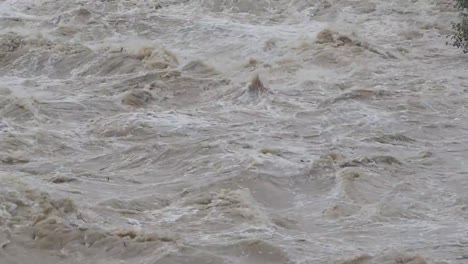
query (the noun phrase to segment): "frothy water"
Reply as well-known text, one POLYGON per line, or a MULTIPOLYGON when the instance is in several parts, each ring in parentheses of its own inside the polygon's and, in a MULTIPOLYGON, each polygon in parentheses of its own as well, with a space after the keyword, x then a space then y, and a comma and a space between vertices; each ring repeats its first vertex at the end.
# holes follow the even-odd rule
POLYGON ((465 111, 468 100, 468 57, 444 44, 457 13, 450 1, 234 0, 198 0, 24 1, 2 0, 0 9, 0 264, 81 263, 192 263, 258 264, 263 263, 409 264, 468 263, 468 121, 465 111))

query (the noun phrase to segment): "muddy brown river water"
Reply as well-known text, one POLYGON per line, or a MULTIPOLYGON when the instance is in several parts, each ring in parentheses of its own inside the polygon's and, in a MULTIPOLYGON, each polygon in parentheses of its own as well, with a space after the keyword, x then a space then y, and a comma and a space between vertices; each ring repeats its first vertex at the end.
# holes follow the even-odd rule
POLYGON ((0 0, 0 264, 183 264, 467 264, 468 257, 468 56, 444 43, 458 14, 449 0, 263 0, 0 0))

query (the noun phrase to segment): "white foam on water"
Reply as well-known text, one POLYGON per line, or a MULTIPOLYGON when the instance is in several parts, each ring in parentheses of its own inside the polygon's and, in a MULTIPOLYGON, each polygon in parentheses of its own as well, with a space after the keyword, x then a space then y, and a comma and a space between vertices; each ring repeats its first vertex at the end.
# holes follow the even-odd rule
POLYGON ((449 1, 314 1, 299 0, 257 1, 250 0, 48 1, 0 1, 0 191, 0 262, 32 264, 53 263, 292 263, 387 264, 462 263, 466 260, 467 177, 466 163, 467 99, 466 56, 444 43, 457 13, 449 1))

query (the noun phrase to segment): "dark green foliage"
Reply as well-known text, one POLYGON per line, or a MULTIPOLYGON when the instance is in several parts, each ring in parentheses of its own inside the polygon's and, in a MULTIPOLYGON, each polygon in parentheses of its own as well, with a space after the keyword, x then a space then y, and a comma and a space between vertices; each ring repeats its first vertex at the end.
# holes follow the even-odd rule
POLYGON ((468 8, 468 0, 456 0, 456 7, 462 10, 465 8, 468 8))
POLYGON ((456 2, 455 6, 459 9, 461 10, 461 21, 457 23, 453 23, 452 27, 455 31, 456 32, 452 35, 450 37, 452 41, 453 42, 449 43, 455 47, 462 49, 464 53, 468 53, 468 14, 466 9, 468 9, 468 0, 455 0, 456 2))

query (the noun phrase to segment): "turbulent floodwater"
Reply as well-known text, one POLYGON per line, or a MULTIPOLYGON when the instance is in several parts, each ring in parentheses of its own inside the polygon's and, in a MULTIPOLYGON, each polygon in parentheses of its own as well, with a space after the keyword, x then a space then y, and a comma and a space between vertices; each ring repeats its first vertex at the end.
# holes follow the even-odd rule
POLYGON ((468 263, 468 114, 468 57, 444 43, 457 13, 450 0, 161 0, 0 0, 0 264, 112 264, 116 263, 155 264, 259 264, 263 263, 344 264, 391 264, 468 263))

